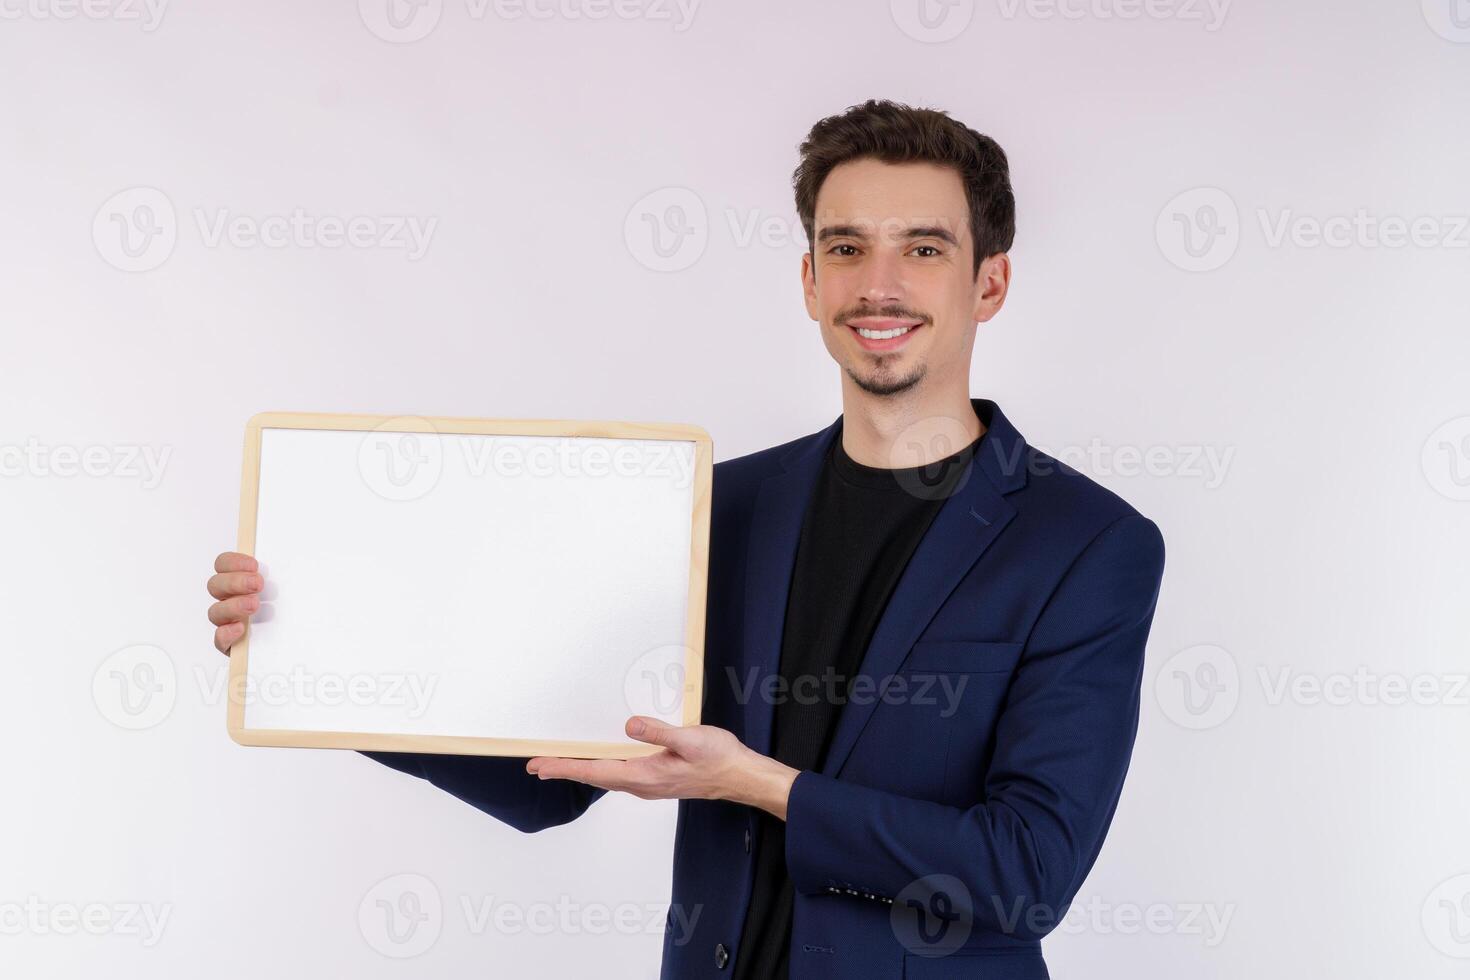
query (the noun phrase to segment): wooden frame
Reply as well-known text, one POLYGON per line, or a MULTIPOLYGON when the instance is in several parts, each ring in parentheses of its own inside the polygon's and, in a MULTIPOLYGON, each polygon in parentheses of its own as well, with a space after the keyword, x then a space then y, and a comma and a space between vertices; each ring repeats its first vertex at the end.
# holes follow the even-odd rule
MULTIPOLYGON (((629 440, 661 440, 694 443, 688 586, 680 712, 684 726, 699 724, 703 686, 709 524, 712 486, 712 442, 706 430, 692 425, 576 420, 524 420, 317 413, 265 412, 251 417, 246 425, 241 482, 238 551, 255 555, 260 498, 263 441, 265 430, 292 429, 486 436, 534 436, 629 440)), ((659 747, 631 740, 620 742, 510 738, 392 732, 334 731, 246 727, 246 691, 249 681, 251 627, 250 623, 230 651, 227 727, 231 739, 242 745, 503 756, 552 756, 625 759, 653 754, 659 747)))

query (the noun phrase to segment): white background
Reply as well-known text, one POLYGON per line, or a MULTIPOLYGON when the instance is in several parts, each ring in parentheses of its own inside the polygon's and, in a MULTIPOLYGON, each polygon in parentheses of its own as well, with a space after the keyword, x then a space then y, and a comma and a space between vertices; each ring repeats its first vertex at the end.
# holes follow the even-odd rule
POLYGON ((1149 650, 1139 742, 1110 837, 1069 922, 1044 943, 1055 977, 1460 977, 1470 954, 1470 796, 1466 560, 1470 533, 1470 336, 1466 330, 1470 142, 1470 29, 1457 29, 1450 2, 1234 3, 1218 21, 1204 4, 1160 3, 1127 20, 1116 0, 1072 0, 1064 7, 963 0, 920 22, 912 2, 703 3, 686 24, 671 4, 598 19, 432 1, 396 32, 379 4, 207 3, 73 10, 58 0, 5 0, 0 28, 0 365, 0 626, 8 790, 0 830, 0 971, 17 976, 652 976, 661 935, 474 930, 460 902, 612 909, 667 903, 675 804, 606 797, 578 822, 528 838, 433 788, 350 753, 240 748, 227 739, 204 583, 216 552, 234 547, 243 423, 262 409, 691 422, 710 430, 719 461, 818 430, 839 413, 838 376, 799 300, 800 236, 789 185, 798 143, 815 120, 873 96, 938 107, 999 140, 1010 155, 1019 207, 1013 294, 976 343, 973 393, 995 399, 1030 441, 1075 462, 1161 524, 1169 556, 1149 650), (382 956, 357 914, 416 874, 443 898, 438 932, 417 959, 382 956), (366 218, 363 244, 328 248, 304 232, 268 248, 244 234, 298 208, 311 220, 366 218), (169 915, 156 943, 121 923, 99 935, 42 932, 90 904, 169 915), (153 668, 148 713, 128 716, 110 676, 153 668), (395 216, 433 225, 424 249, 390 247, 395 216), (1339 247, 1312 242, 1311 225, 1360 216, 1339 247), (1423 217, 1424 241, 1385 248, 1379 235, 1423 217), (117 220, 162 231, 127 255, 117 220), (93 475, 64 475, 67 449, 94 454, 93 475), (166 460, 153 479, 124 459, 134 449, 166 460), (1385 703, 1421 675, 1421 703, 1385 703), (241 233, 213 238, 221 217, 241 233))

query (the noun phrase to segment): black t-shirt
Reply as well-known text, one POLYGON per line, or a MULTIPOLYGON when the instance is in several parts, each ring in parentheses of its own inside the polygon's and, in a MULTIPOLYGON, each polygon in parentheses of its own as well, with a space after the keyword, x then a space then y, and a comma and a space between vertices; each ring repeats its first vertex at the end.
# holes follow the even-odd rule
MULTIPOLYGON (((774 709, 772 757, 799 770, 820 770, 841 710, 883 610, 908 561, 943 502, 953 492, 983 436, 957 452, 928 466, 894 469, 867 467, 851 459, 842 447, 840 422, 810 500, 801 530, 785 618, 779 672, 783 680, 774 709)), ((793 894, 785 859, 786 823, 758 809, 754 887, 734 965, 737 980, 787 980, 793 894)))

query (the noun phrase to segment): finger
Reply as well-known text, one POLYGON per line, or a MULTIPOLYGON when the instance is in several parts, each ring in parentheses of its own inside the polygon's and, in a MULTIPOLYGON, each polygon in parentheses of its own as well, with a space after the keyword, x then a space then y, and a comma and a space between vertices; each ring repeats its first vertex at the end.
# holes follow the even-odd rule
POLYGON ((216 557, 214 567, 215 572, 223 572, 246 571, 251 572, 258 571, 258 563, 254 557, 240 552, 224 552, 216 557))
POLYGON ((265 579, 257 572, 235 571, 215 574, 208 579, 207 588, 211 596, 218 599, 225 599, 233 596, 257 593, 263 589, 265 579))
POLYGON ((208 608, 207 613, 210 622, 217 626, 222 626, 232 623, 242 622, 259 608, 260 600, 256 595, 234 597, 215 603, 208 608))
POLYGON ((232 623, 216 628, 214 635, 214 643, 217 650, 227 656, 230 656, 230 649, 243 633, 245 628, 244 623, 232 623))
POLYGON ((651 717, 634 715, 625 725, 625 732, 631 737, 644 742, 667 747, 676 752, 683 748, 689 747, 688 735, 684 729, 651 717))
POLYGON ((536 773, 540 779, 558 778, 570 779, 611 790, 623 790, 631 785, 626 771, 627 763, 621 760, 580 760, 561 758, 539 758, 528 761, 528 771, 536 773))

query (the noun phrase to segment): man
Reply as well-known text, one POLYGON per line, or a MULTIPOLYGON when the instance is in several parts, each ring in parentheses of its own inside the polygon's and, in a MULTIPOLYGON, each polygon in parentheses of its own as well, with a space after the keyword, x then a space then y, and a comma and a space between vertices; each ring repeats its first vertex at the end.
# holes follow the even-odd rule
MULTIPOLYGON (((1165 556, 1158 528, 1117 496, 1029 446, 993 401, 968 397, 975 328, 1001 310, 1010 283, 1014 209, 1006 156, 995 142, 938 112, 872 101, 817 123, 801 146, 795 199, 811 245, 800 266, 807 310, 841 371, 842 415, 823 431, 714 467, 703 725, 682 729, 647 717, 629 719, 628 736, 666 748, 639 760, 516 759, 371 752, 371 758, 424 779, 526 833, 572 821, 608 789, 680 801, 663 977, 773 978, 1047 977, 1039 940, 1057 924, 1096 859, 1121 791, 1136 730, 1144 652, 1165 556)), ((263 582, 253 557, 222 554, 209 581, 216 646, 226 652, 256 607, 263 582)))

